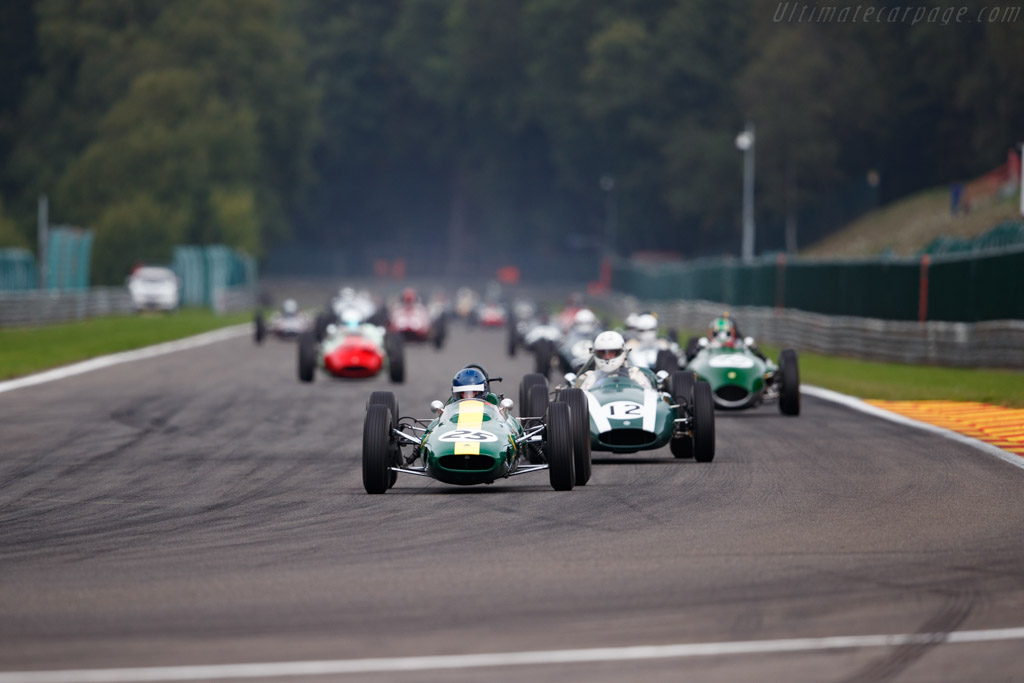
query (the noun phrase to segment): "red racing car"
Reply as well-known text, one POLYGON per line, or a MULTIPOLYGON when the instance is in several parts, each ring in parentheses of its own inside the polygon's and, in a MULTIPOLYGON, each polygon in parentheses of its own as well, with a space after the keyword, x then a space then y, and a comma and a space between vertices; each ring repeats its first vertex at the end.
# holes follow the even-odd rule
POLYGON ((313 382, 318 367, 328 377, 341 378, 367 378, 375 376, 386 368, 392 382, 404 382, 404 348, 401 336, 387 333, 381 327, 368 323, 341 326, 333 325, 328 326, 324 339, 318 343, 311 331, 300 336, 298 356, 298 375, 301 382, 313 382))

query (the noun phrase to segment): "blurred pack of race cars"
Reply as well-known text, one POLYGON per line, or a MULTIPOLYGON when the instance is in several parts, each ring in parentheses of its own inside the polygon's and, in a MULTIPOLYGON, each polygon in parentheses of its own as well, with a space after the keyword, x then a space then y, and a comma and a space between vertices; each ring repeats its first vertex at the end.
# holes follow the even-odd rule
POLYGON ((475 363, 457 370, 447 396, 431 404, 432 416, 402 417, 393 391, 373 391, 367 402, 362 448, 364 487, 368 493, 384 493, 396 483, 399 474, 428 477, 456 485, 489 484, 498 479, 547 470, 552 488, 565 491, 588 482, 591 470, 591 452, 631 453, 668 447, 675 457, 711 462, 715 454, 715 409, 737 410, 776 401, 782 415, 795 416, 801 411, 797 352, 785 348, 776 363, 764 355, 752 337, 744 336, 727 312, 712 321, 703 336, 691 336, 682 348, 675 330, 662 329, 654 312, 630 312, 619 325, 585 305, 577 294, 557 310, 520 297, 507 302, 498 288, 489 288, 482 295, 469 288, 459 289, 451 299, 438 289, 426 301, 410 286, 389 299, 345 286, 320 311, 302 311, 292 298, 268 315, 257 311, 252 332, 257 345, 269 338, 297 341, 298 378, 311 383, 318 374, 337 379, 366 378, 385 373, 394 384, 405 381, 405 344, 420 343, 443 349, 450 324, 505 329, 508 355, 531 354, 534 370, 519 381, 518 404, 494 391, 491 384, 503 381, 475 363))

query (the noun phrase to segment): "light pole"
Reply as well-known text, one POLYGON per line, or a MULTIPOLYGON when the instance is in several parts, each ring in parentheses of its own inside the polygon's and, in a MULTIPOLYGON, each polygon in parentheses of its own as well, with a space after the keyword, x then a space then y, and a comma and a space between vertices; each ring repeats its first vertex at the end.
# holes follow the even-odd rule
POLYGON ((736 147, 744 153, 743 204, 743 228, 741 250, 742 261, 748 263, 752 261, 754 256, 755 229, 754 218, 754 168, 755 140, 754 127, 752 123, 748 121, 743 131, 736 136, 735 143, 736 147))
POLYGON ((617 219, 616 211, 615 192, 616 182, 614 177, 609 174, 606 174, 601 177, 599 182, 600 188, 604 191, 606 196, 605 219, 605 241, 604 249, 605 259, 609 260, 613 257, 615 250, 616 225, 617 219))

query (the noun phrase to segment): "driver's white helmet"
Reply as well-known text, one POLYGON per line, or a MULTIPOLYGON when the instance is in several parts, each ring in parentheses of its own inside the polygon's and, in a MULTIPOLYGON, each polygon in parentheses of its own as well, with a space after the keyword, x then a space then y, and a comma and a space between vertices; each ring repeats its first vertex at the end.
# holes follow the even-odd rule
POLYGON ((625 341, 620 333, 612 331, 605 331, 595 337, 594 346, 595 365, 598 371, 607 372, 612 372, 620 368, 626 359, 625 341))
POLYGON ((346 308, 341 315, 341 322, 348 328, 353 329, 358 328, 362 321, 362 315, 356 308, 346 308))
POLYGON ((640 339, 644 341, 654 341, 657 336, 657 330, 658 322, 654 315, 648 314, 643 314, 636 317, 634 325, 640 339))
POLYGON ((584 308, 575 313, 573 322, 575 326, 583 328, 593 328, 597 326, 598 322, 597 316, 589 309, 584 308))
POLYGON ((293 299, 290 298, 283 301, 282 306, 282 310, 284 314, 289 316, 294 315, 298 312, 298 306, 297 302, 293 299))

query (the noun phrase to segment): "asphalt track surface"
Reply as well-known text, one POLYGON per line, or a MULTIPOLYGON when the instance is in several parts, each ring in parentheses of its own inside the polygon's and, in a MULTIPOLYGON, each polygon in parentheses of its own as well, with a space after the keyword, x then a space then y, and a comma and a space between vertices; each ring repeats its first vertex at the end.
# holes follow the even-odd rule
POLYGON ((431 399, 445 397, 451 376, 465 362, 477 362, 507 379, 499 388, 512 398, 531 361, 504 355, 504 332, 455 329, 444 351, 409 345, 407 381, 297 381, 295 346, 273 341, 257 348, 245 337, 0 394, 0 672, 319 661, 694 644, 896 634, 941 634, 902 644, 730 653, 712 648, 703 656, 529 664, 313 676, 255 670, 251 680, 438 681, 1024 681, 1024 642, 1018 637, 982 642, 940 642, 943 633, 1024 627, 1024 472, 965 445, 806 396, 800 418, 783 418, 774 406, 717 416, 718 452, 713 464, 674 460, 668 450, 612 457, 595 453, 593 480, 570 492, 553 492, 544 473, 521 476, 489 486, 461 488, 404 475, 386 496, 365 495, 361 483, 360 442, 365 400, 373 389, 395 389, 403 415, 427 416, 431 399))

